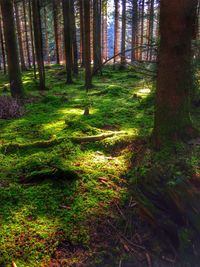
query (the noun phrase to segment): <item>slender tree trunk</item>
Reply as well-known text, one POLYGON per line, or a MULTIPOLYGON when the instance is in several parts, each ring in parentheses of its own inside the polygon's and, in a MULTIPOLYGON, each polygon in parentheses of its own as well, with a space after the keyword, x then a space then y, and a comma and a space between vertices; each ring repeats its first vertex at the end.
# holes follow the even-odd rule
POLYGON ((101 73, 101 69, 100 66, 102 62, 101 61, 101 1, 99 0, 93 0, 93 45, 94 63, 94 67, 93 65, 94 71, 99 68, 99 73, 101 73))
MULTIPOLYGON (((140 44, 141 46, 142 47, 144 43, 144 9, 145 3, 144 5, 144 0, 142 0, 141 13, 140 20, 141 18, 141 30, 140 37, 141 35, 140 44)), ((143 49, 141 48, 140 50, 140 60, 144 59, 143 58, 143 49)))
POLYGON ((26 44, 27 56, 29 69, 31 66, 31 62, 30 55, 29 44, 28 31, 27 22, 26 7, 26 2, 27 1, 23 0, 23 8, 24 18, 25 30, 26 44))
POLYGON ((19 61, 18 53, 16 36, 15 27, 15 23, 14 18, 12 1, 10 0, 1 0, 0 2, 2 14, 4 29, 6 48, 7 55, 8 69, 11 93, 12 96, 17 98, 21 98, 23 97, 23 93, 21 77, 19 61))
POLYGON ((131 49, 132 47, 131 55, 131 59, 132 63, 134 61, 136 57, 136 53, 135 48, 137 46, 136 41, 137 43, 137 32, 138 24, 137 26, 138 22, 138 7, 137 0, 132 0, 132 36, 131 49))
MULTIPOLYGON (((114 19, 115 23, 114 28, 114 55, 116 55, 120 53, 119 44, 119 37, 120 39, 119 34, 120 34, 119 31, 119 0, 114 0, 115 12, 114 19)), ((114 62, 115 64, 117 60, 118 62, 118 57, 116 57, 114 58, 114 62)))
POLYGON ((126 45, 126 0, 122 0, 122 32, 121 49, 121 66, 119 67, 123 68, 125 67, 126 61, 125 53, 126 45))
POLYGON ((37 60, 39 75, 39 83, 40 81, 39 88, 41 90, 45 90, 45 73, 43 55, 43 51, 42 36, 41 23, 40 8, 40 4, 39 0, 32 0, 32 4, 33 20, 34 35, 35 45, 36 58, 37 60))
POLYGON ((32 20, 32 15, 31 4, 31 0, 29 0, 28 5, 29 3, 28 9, 29 7, 29 22, 30 30, 31 44, 32 56, 32 60, 34 71, 34 78, 37 79, 36 70, 35 56, 34 41, 33 33, 32 20))
POLYGON ((3 67, 3 71, 5 75, 7 73, 6 64, 6 58, 5 51, 4 40, 3 27, 2 23, 2 19, 0 16, 0 34, 1 50, 2 55, 3 67))
POLYGON ((85 24, 84 31, 85 49, 85 86, 87 90, 91 88, 92 87, 92 83, 91 66, 91 50, 90 44, 91 46, 90 39, 90 0, 84 0, 84 5, 83 3, 84 11, 84 20, 85 24))
POLYGON ((106 61, 107 60, 108 50, 108 41, 107 26, 108 28, 107 21, 107 0, 102 0, 102 61, 106 61))
POLYGON ((72 57, 72 23, 71 18, 72 20, 71 11, 71 1, 69 0, 63 0, 63 8, 64 26, 64 32, 65 50, 66 61, 67 79, 67 83, 69 84, 73 82, 72 79, 72 62, 73 64, 72 57))
POLYGON ((149 60, 152 61, 152 50, 153 40, 154 24, 154 0, 151 0, 150 15, 149 30, 149 38, 148 45, 152 47, 149 47, 149 60))
POLYGON ((54 30, 55 42, 55 46, 56 62, 58 64, 60 64, 59 46, 59 42, 58 29, 58 24, 57 19, 58 21, 58 11, 57 4, 56 0, 53 0, 53 12, 54 26, 54 30))
POLYGON ((84 67, 85 63, 85 44, 84 35, 85 37, 84 33, 85 31, 84 27, 85 28, 84 22, 83 5, 83 0, 79 0, 80 14, 80 56, 81 66, 84 67))
POLYGON ((14 5, 15 7, 16 18, 16 22, 18 37, 19 50, 20 54, 21 68, 22 70, 26 70, 26 68, 24 56, 23 44, 22 39, 22 31, 20 19, 19 14, 18 5, 16 1, 14 5))
POLYGON ((72 43, 73 59, 73 71, 75 76, 79 75, 78 74, 78 50, 77 43, 76 28, 76 24, 75 11, 74 2, 75 1, 71 0, 71 7, 72 23, 72 43))
POLYGON ((191 79, 191 51, 192 31, 194 24, 194 20, 196 12, 197 0, 185 0, 179 1, 170 0, 166 1, 161 1, 160 14, 160 41, 159 58, 158 71, 157 86, 156 101, 155 120, 153 136, 153 140, 156 148, 160 148, 165 145, 170 141, 172 142, 189 138, 196 133, 192 126, 190 117, 189 102, 190 91, 192 86, 191 79))
POLYGON ((44 20, 45 36, 45 48, 46 60, 48 63, 49 64, 51 63, 49 52, 49 40, 48 25, 48 20, 47 13, 47 9, 48 8, 44 7, 44 20))

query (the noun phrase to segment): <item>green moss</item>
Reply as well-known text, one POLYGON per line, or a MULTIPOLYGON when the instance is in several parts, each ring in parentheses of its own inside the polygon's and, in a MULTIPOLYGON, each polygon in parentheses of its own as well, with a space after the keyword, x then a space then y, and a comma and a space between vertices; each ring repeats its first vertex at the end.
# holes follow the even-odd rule
MULTIPOLYGON (((146 138, 151 132, 153 125, 153 91, 143 90, 148 85, 138 77, 127 77, 127 71, 113 71, 111 67, 105 68, 105 76, 99 77, 94 77, 94 88, 90 90, 88 94, 82 89, 83 81, 83 75, 82 70, 74 84, 69 86, 65 85, 65 75, 62 67, 54 66, 46 69, 48 90, 40 95, 34 82, 32 72, 26 72, 23 76, 24 87, 28 101, 25 105, 25 116, 15 120, 0 120, 0 160, 1 164, 0 175, 0 223, 1 227, 0 242, 0 263, 9 266, 13 258, 19 267, 40 266, 42 262, 48 262, 61 240, 67 240, 75 244, 90 245, 91 220, 97 220, 99 216, 106 216, 110 211, 110 207, 114 201, 123 202, 128 193, 123 178, 128 169, 138 153, 138 146, 128 149, 134 138, 146 138), (105 134, 115 132, 121 133, 94 143, 81 144, 73 143, 71 138, 78 137, 105 134), (31 175, 37 175, 45 172, 45 179, 39 182, 26 184, 19 183, 31 175), (68 171, 79 176, 75 179, 56 179, 56 170, 68 171), (90 107, 90 116, 83 116, 85 106, 90 107), (50 176, 53 171, 54 177, 50 176), (138 97, 133 97, 135 93, 138 97)), ((160 166, 157 163, 168 158, 170 154, 166 153, 154 155, 154 161, 147 152, 143 166, 134 169, 128 176, 136 181, 139 176, 145 177, 151 165, 160 166)), ((191 161, 192 167, 198 171, 199 147, 195 153, 186 161, 191 161)), ((0 93, 7 84, 6 77, 0 77, 0 93)), ((176 182, 180 176, 179 172, 181 167, 176 167, 177 176, 172 180, 176 182)), ((187 154, 180 147, 180 153, 187 154)))

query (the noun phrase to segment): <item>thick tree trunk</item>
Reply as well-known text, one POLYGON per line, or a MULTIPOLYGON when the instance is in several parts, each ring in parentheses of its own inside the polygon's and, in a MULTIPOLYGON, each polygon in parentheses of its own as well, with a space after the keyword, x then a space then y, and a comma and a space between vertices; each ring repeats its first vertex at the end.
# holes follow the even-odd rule
POLYGON ((19 98, 23 97, 23 93, 21 77, 19 61, 16 36, 15 27, 15 26, 12 1, 10 0, 1 0, 0 2, 2 13, 4 29, 6 48, 7 55, 8 71, 10 83, 11 95, 14 97, 19 98))
POLYGON ((40 84, 39 87, 40 90, 45 90, 45 73, 43 55, 42 34, 41 25, 40 8, 40 4, 39 0, 32 0, 32 4, 33 20, 34 35, 35 43, 35 48, 36 56, 38 67, 40 84))
POLYGON ((155 121, 153 134, 153 138, 156 148, 159 148, 165 145, 170 141, 184 140, 185 139, 192 136, 195 132, 192 126, 189 108, 189 96, 192 85, 191 78, 191 48, 192 32, 194 21, 197 4, 197 0, 186 0, 178 1, 171 0, 167 1, 161 1, 160 18, 160 45, 158 71, 157 86, 156 100, 155 121))
POLYGON ((64 32, 65 50, 66 62, 67 78, 67 82, 68 84, 72 83, 72 44, 72 33, 71 8, 71 1, 69 0, 64 0, 62 1, 63 5, 63 9, 64 25, 64 32))
POLYGON ((125 53, 126 45, 126 0, 122 0, 122 35, 121 39, 122 37, 121 44, 121 66, 119 67, 123 68, 125 67, 126 61, 125 53))
POLYGON ((55 49, 56 59, 56 63, 59 64, 60 64, 59 46, 59 42, 58 29, 58 21, 57 23, 58 17, 58 11, 57 4, 56 0, 53 0, 53 12, 54 28, 55 44, 55 49))
POLYGON ((19 15, 18 4, 17 5, 16 1, 14 7, 15 5, 16 20, 17 32, 18 38, 19 50, 20 54, 21 68, 22 70, 26 70, 26 68, 24 56, 23 42, 22 39, 22 32, 21 23, 19 15))
POLYGON ((94 63, 94 67, 93 65, 94 70, 94 72, 97 68, 98 70, 97 74, 99 71, 101 74, 101 69, 100 67, 102 62, 101 61, 101 0, 93 0, 93 45, 94 63))
MULTIPOLYGON (((114 28, 114 55, 118 55, 120 53, 119 44, 119 0, 114 0, 115 12, 114 19, 115 23, 114 28)), ((118 62, 118 57, 114 57, 114 64, 117 60, 118 62)))
POLYGON ((92 87, 92 83, 91 66, 91 53, 90 32, 90 0, 84 0, 83 6, 84 8, 84 29, 85 50, 85 86, 87 90, 91 88, 92 87))

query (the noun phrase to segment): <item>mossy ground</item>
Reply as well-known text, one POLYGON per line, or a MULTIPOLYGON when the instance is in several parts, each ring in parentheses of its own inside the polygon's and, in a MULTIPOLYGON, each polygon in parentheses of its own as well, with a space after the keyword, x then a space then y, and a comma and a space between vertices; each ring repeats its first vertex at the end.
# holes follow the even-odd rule
MULTIPOLYGON (((154 90, 151 82, 147 82, 140 76, 126 70, 122 71, 113 71, 111 67, 105 68, 103 77, 95 77, 93 81, 93 89, 86 93, 83 87, 84 74, 82 70, 72 86, 66 85, 64 68, 59 66, 52 66, 46 69, 47 79, 47 90, 40 93, 37 89, 37 85, 34 81, 32 72, 24 72, 23 77, 23 82, 26 95, 25 114, 20 119, 6 120, 0 120, 0 160, 1 164, 0 175, 0 266, 10 266, 13 259, 19 267, 47 266, 61 243, 66 241, 75 246, 82 246, 87 249, 88 255, 92 256, 93 252, 90 246, 91 237, 94 233, 96 222, 101 218, 107 217, 111 212, 113 203, 122 204, 129 197, 126 175, 134 159, 138 159, 139 149, 129 149, 128 145, 137 139, 145 139, 151 132, 153 125, 153 100, 154 90), (46 177, 40 181, 32 183, 26 183, 26 178, 44 171, 54 173, 57 169, 70 174, 65 177, 46 177), (115 132, 115 135, 98 142, 82 143, 78 144, 74 141, 74 137, 88 136, 115 132), (89 107, 90 115, 86 116, 83 115, 85 107, 89 107), (46 142, 45 147, 36 144, 46 142), (58 141, 50 144, 52 139, 58 141)), ((130 172, 131 179, 136 179, 138 169, 140 173, 147 171, 151 161, 146 153, 145 164, 130 172)), ((190 159, 194 168, 199 171, 198 163, 199 148, 196 148, 190 159)), ((81 255, 72 256, 64 266, 81 263, 83 260, 81 255)), ((7 81, 5 77, 1 77, 0 88, 2 94, 8 94, 5 85, 7 81)), ((99 259, 94 259, 93 266, 102 266, 99 259)), ((199 115, 195 110, 195 120, 197 125, 199 115)), ((181 174, 179 167, 176 173, 178 178, 181 174)), ((188 157, 186 152, 183 157, 188 157)))

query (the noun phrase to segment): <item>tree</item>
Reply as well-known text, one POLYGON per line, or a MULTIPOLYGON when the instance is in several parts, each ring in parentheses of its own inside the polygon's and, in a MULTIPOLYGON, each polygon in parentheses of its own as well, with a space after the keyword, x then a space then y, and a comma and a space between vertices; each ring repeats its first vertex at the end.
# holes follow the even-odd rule
POLYGON ((84 33, 85 29, 83 28, 85 28, 84 21, 84 16, 83 12, 84 14, 83 5, 83 0, 79 0, 79 7, 80 11, 79 9, 80 17, 80 56, 81 66, 84 67, 85 63, 85 46, 84 33))
POLYGON ((93 0, 93 47, 94 63, 94 67, 93 65, 94 71, 98 68, 100 73, 101 71, 102 70, 98 67, 100 66, 102 62, 101 61, 101 1, 99 0, 93 0))
POLYGON ((53 0, 53 12, 54 28, 55 44, 56 63, 59 64, 60 64, 59 46, 59 42, 58 29, 58 11, 57 4, 58 4, 56 0, 53 0))
POLYGON ((190 114, 190 104, 189 97, 192 84, 191 81, 191 48, 192 34, 195 21, 195 16, 197 4, 197 0, 188 0, 176 1, 172 0, 166 1, 161 1, 160 14, 160 38, 159 59, 158 68, 157 87, 155 113, 155 120, 153 134, 153 140, 156 148, 159 148, 165 145, 170 141, 184 140, 184 139, 189 138, 196 134, 196 132, 192 125, 190 114))
POLYGON ((108 25, 107 18, 107 0, 102 0, 102 5, 101 3, 102 11, 102 39, 101 37, 102 41, 102 61, 106 61, 107 60, 108 52, 108 27, 107 23, 108 25))
POLYGON ((19 14, 18 4, 16 1, 14 7, 15 5, 16 20, 17 32, 19 48, 20 55, 21 67, 22 70, 26 70, 26 68, 24 56, 23 42, 22 39, 22 31, 19 14))
POLYGON ((36 63, 35 56, 34 41, 33 34, 32 19, 32 15, 31 4, 31 0, 28 1, 29 18, 30 33, 31 41, 31 43, 32 56, 32 60, 34 71, 34 75, 35 81, 37 77, 36 74, 36 63))
POLYGON ((90 31, 90 0, 84 0, 83 6, 84 8, 84 32, 85 50, 85 86, 87 90, 91 88, 92 87, 92 83, 91 66, 91 56, 90 31))
POLYGON ((132 39, 131 46, 132 50, 131 53, 131 59, 132 63, 134 61, 136 57, 136 53, 135 48, 137 44, 137 34, 138 24, 137 26, 138 22, 138 13, 137 15, 138 9, 138 5, 137 1, 139 0, 132 0, 132 39))
POLYGON ((23 97, 23 93, 21 77, 18 53, 16 35, 14 18, 13 9, 13 2, 10 0, 1 0, 0 2, 2 14, 4 29, 7 56, 8 70, 9 79, 10 83, 11 95, 14 97, 18 98, 22 98, 23 97))
POLYGON ((28 32, 27 21, 26 6, 26 2, 27 1, 23 0, 23 6, 24 20, 25 30, 26 44, 27 56, 29 69, 31 66, 31 61, 30 56, 29 43, 28 32))
POLYGON ((78 50, 77 43, 76 28, 76 24, 75 11, 74 0, 70 0, 71 2, 71 10, 72 22, 71 20, 72 26, 72 43, 73 59, 73 72, 76 77, 78 74, 78 50))
POLYGON ((122 0, 122 31, 121 48, 121 66, 119 67, 124 68, 125 66, 126 60, 125 56, 126 42, 126 38, 125 40, 126 36, 126 0, 122 0))
POLYGON ((64 36, 65 50, 66 62, 67 78, 67 82, 68 84, 72 83, 72 62, 73 64, 72 57, 72 25, 71 18, 72 20, 71 13, 71 1, 69 0, 64 0, 62 1, 63 7, 64 26, 64 36))
POLYGON ((38 0, 32 0, 32 4, 33 22, 34 34, 35 46, 35 50, 38 67, 39 75, 39 82, 40 80, 39 89, 41 90, 45 90, 45 73, 43 56, 43 52, 42 35, 41 23, 40 8, 40 1, 38 0))
MULTIPOLYGON (((115 11, 114 18, 114 55, 118 55, 120 51, 119 46, 119 0, 114 0, 115 11)), ((114 64, 117 60, 117 57, 114 57, 114 64)))
POLYGON ((0 36, 1 50, 3 65, 3 71, 5 75, 7 71, 6 66, 6 57, 5 53, 4 38, 4 31, 2 23, 2 17, 0 17, 0 36))

